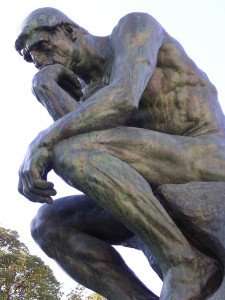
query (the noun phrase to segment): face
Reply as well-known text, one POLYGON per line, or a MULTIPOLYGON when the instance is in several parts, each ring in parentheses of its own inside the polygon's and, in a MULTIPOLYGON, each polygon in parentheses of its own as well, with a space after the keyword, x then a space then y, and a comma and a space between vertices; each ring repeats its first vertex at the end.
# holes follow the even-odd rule
POLYGON ((74 42, 70 37, 62 28, 58 27, 55 31, 48 31, 42 30, 34 32, 28 40, 27 40, 25 49, 24 50, 24 55, 29 55, 29 56, 36 67, 39 69, 43 68, 45 66, 58 63, 70 68, 71 63, 74 49, 74 42))
POLYGON ((82 79, 87 82, 96 76, 97 70, 102 68, 102 60, 98 60, 98 48, 96 44, 96 39, 85 31, 79 28, 71 28, 59 26, 53 31, 40 30, 32 33, 32 34, 26 42, 25 48, 22 52, 26 60, 33 62, 38 69, 40 69, 48 65, 58 63, 63 65, 67 68, 70 69, 82 79))

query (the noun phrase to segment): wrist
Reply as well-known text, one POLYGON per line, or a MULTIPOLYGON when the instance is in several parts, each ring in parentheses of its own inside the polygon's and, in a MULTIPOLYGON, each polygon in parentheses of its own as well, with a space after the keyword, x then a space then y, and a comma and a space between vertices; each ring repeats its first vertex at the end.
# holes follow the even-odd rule
POLYGON ((52 130, 51 127, 40 132, 37 136, 32 142, 30 146, 32 147, 30 148, 36 149, 40 148, 44 148, 48 151, 51 152, 54 146, 57 142, 57 135, 55 131, 56 130, 52 130))

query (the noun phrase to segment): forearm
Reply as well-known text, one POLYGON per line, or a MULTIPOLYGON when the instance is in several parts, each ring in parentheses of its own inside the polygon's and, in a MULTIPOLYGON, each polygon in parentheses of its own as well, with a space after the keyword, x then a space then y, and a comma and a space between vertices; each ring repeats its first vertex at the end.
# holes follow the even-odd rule
POLYGON ((75 110, 79 107, 79 102, 78 102, 82 95, 82 88, 80 83, 76 75, 70 70, 59 64, 53 64, 45 67, 38 72, 34 77, 32 81, 32 86, 34 94, 38 100, 48 111, 55 121, 56 120, 75 110))
POLYGON ((59 119, 69 113, 76 110, 79 106, 79 102, 78 102, 58 85, 55 81, 50 84, 43 84, 40 86, 33 86, 33 91, 36 97, 41 104, 46 108, 48 112, 52 117, 54 121, 55 121, 59 119))
POLYGON ((126 124, 135 108, 129 98, 128 94, 125 96, 122 88, 116 90, 108 88, 102 89, 80 105, 80 107, 75 111, 68 114, 56 122, 46 130, 40 133, 36 140, 39 144, 50 148, 62 140, 79 134, 97 130, 101 130, 126 124))

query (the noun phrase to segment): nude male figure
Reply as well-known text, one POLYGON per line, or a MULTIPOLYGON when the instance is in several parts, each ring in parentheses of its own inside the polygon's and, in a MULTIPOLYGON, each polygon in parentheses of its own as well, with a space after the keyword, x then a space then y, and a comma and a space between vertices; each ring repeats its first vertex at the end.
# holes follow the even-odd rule
POLYGON ((55 9, 45 8, 34 11, 26 20, 21 33, 16 42, 16 47, 26 60, 34 63, 39 70, 33 80, 33 90, 37 98, 47 109, 55 121, 50 127, 40 133, 30 145, 20 170, 19 191, 31 201, 44 203, 32 223, 32 235, 46 253, 60 264, 75 280, 113 300, 143 299, 157 299, 131 272, 111 245, 120 244, 136 234, 153 253, 163 275, 163 288, 159 300, 184 300, 203 299, 202 292, 215 272, 214 266, 206 256, 197 252, 189 243, 153 193, 152 188, 165 183, 183 183, 193 181, 225 181, 225 132, 222 112, 217 100, 216 90, 207 77, 187 55, 181 45, 166 32, 151 16, 141 13, 130 14, 121 19, 110 36, 102 37, 93 36, 55 9), (83 192, 84 196, 74 196, 52 201, 55 191, 52 183, 47 181, 47 174, 52 169, 69 184, 83 192))

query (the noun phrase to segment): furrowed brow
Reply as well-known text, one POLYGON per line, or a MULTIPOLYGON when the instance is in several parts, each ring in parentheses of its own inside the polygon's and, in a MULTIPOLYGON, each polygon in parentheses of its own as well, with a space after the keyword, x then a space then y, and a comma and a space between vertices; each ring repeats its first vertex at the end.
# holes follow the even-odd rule
POLYGON ((46 43, 50 42, 46 39, 41 39, 43 40, 40 40, 29 45, 30 44, 26 45, 26 51, 30 52, 31 51, 35 49, 42 48, 40 47, 44 44, 42 43, 46 43))

